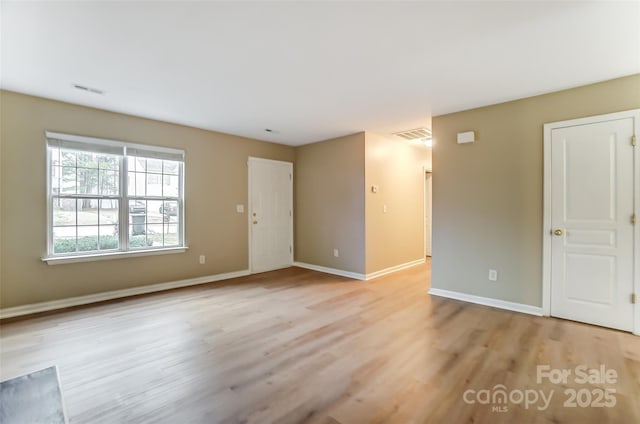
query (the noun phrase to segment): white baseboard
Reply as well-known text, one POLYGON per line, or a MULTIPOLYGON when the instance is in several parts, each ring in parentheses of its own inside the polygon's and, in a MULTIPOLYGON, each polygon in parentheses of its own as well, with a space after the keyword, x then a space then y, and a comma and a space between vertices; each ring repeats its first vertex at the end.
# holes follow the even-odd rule
POLYGON ((294 262, 293 265, 298 267, 312 270, 316 271, 355 279, 360 280, 365 280, 365 274, 358 273, 332 268, 301 262, 294 262))
POLYGON ((294 262, 293 265, 299 267, 316 271, 360 280, 368 280, 392 273, 404 269, 425 263, 425 258, 409 262, 367 274, 358 273, 332 268, 301 262, 294 262))
POLYGON ((425 258, 423 258, 398 265, 377 271, 372 273, 366 274, 366 280, 369 280, 375 278, 408 268, 425 263, 425 258))
POLYGON ((467 302, 518 312, 539 316, 543 316, 542 308, 530 305, 479 296, 458 292, 435 288, 430 288, 429 294, 436 296, 459 300, 467 302))
POLYGON ((211 275, 176 281, 143 286, 88 295, 32 304, 8 308, 0 309, 0 319, 13 317, 75 306, 84 305, 92 303, 137 295, 202 284, 234 278, 250 275, 250 270, 242 270, 233 272, 211 275))

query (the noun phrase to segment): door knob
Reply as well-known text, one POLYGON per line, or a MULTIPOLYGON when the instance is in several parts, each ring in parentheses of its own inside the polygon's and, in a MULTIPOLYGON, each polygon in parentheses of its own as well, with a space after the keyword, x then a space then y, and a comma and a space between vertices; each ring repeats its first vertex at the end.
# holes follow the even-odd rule
POLYGON ((257 224, 258 222, 259 221, 255 220, 254 219, 253 224, 257 224))
POLYGON ((556 229, 554 232, 555 235, 558 236, 562 236, 563 234, 563 233, 562 229, 556 229))

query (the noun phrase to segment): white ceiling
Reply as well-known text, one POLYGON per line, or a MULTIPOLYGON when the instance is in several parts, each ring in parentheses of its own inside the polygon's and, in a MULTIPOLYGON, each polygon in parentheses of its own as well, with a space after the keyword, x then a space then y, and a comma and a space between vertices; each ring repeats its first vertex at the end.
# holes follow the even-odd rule
POLYGON ((563 89, 640 72, 640 2, 469 2, 191 2, 165 2, 1 3, 1 88, 124 113, 292 145, 298 145, 364 130, 387 133, 429 125, 432 116, 563 89), (72 82, 104 90, 104 96, 72 88, 72 82))

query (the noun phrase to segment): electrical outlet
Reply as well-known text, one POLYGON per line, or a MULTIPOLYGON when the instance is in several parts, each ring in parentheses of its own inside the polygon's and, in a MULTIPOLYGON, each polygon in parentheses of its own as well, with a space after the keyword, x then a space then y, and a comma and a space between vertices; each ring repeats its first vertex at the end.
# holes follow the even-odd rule
POLYGON ((199 263, 201 264, 205 264, 206 260, 206 259, 205 255, 200 255, 199 258, 199 263))
POLYGON ((488 279, 491 281, 497 281, 498 279, 498 275, 497 270, 493 269, 490 269, 489 272, 488 279))
POLYGON ((386 204, 384 204, 383 207, 383 213, 387 213, 387 211, 388 209, 386 204))
POLYGON ((333 249, 333 253, 334 257, 339 257, 339 250, 337 249, 333 249))
POLYGON ((238 204, 237 203, 236 208, 237 213, 244 213, 244 205, 242 204, 238 204))

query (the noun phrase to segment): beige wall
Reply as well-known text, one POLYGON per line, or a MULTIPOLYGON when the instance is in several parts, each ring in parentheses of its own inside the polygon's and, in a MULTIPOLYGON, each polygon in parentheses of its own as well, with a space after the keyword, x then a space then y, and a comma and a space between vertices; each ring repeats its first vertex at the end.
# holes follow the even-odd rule
MULTIPOLYGON (((2 308, 157 283, 248 269, 246 215, 234 212, 236 203, 247 204, 247 179, 246 160, 248 155, 295 162, 295 260, 362 274, 370 273, 421 258, 423 249, 422 165, 428 166, 430 158, 416 153, 416 149, 378 134, 362 133, 295 148, 160 122, 2 91, 0 101, 0 248, 0 304, 2 308), (46 253, 45 130, 186 149, 186 236, 189 247, 188 253, 50 266, 39 260, 46 253), (198 265, 199 254, 207 255, 207 265, 198 265), (369 190, 374 183, 381 188, 376 195, 369 190), (333 248, 340 249, 340 258, 333 257, 333 248)), ((598 84, 433 118, 435 139, 434 172, 433 287, 535 305, 541 305, 542 127, 544 123, 640 107, 640 74, 598 84), (456 145, 455 133, 475 129, 479 141, 470 145, 456 145), (488 268, 499 270, 499 282, 487 281, 488 268)))
POLYGON ((366 132, 366 250, 366 274, 424 258, 424 168, 431 169, 431 149, 409 145, 396 137, 366 132), (372 185, 378 186, 378 193, 373 193, 371 189, 372 185), (384 205, 388 206, 385 214, 384 205))
POLYGON ((537 306, 541 306, 541 288, 543 188, 543 123, 558 121, 631 109, 640 108, 640 74, 628 77, 502 104, 436 117, 432 120, 435 139, 433 179, 433 254, 432 287, 537 306), (456 145, 456 132, 475 130, 477 139, 474 144, 456 145), (499 270, 498 282, 489 282, 487 277, 490 267, 499 270))
POLYGON ((1 263, 0 308, 8 307, 195 277, 248 269, 247 216, 235 211, 235 204, 247 204, 247 157, 252 156, 289 161, 294 161, 294 149, 290 147, 119 114, 4 91, 0 94, 1 114, 1 263), (186 221, 186 239, 190 249, 185 253, 49 266, 40 260, 46 253, 46 215, 45 130, 180 148, 186 151, 185 199, 186 221), (202 254, 206 255, 206 265, 199 265, 197 257, 202 254))
POLYGON ((365 273, 365 133, 358 133, 352 135, 298 147, 295 152, 295 261, 358 273, 365 273), (333 257, 333 249, 338 249, 340 257, 333 257))

